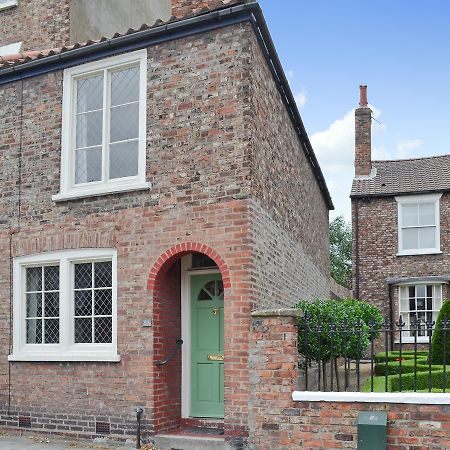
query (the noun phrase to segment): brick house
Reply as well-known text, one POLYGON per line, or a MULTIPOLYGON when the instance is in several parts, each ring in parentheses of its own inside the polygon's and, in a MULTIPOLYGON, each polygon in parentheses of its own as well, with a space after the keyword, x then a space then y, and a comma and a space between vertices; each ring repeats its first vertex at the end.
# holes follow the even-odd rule
POLYGON ((71 42, 73 10, 71 1, 5 0, 0 2, 1 45, 19 45, 22 53, 0 58, 0 218, 0 383, 1 425, 91 435, 108 432, 117 437, 134 434, 136 407, 143 407, 145 432, 155 434, 183 426, 223 427, 229 448, 243 448, 248 435, 249 387, 248 356, 251 309, 289 307, 299 298, 329 297, 328 213, 333 204, 257 2, 172 0, 172 17, 82 44, 71 42))
MULTIPOLYGON (((449 296, 448 285, 450 278, 450 225, 449 221, 450 201, 450 155, 412 159, 385 161, 371 161, 371 111, 368 106, 366 86, 361 86, 360 106, 355 113, 356 124, 355 137, 355 177, 351 191, 353 240, 353 284, 355 297, 375 303, 392 322, 397 322, 401 315, 407 329, 415 319, 436 320, 442 301, 449 296)), ((419 341, 428 342, 424 331, 419 341)), ((412 336, 405 336, 404 341, 412 340, 412 336)))

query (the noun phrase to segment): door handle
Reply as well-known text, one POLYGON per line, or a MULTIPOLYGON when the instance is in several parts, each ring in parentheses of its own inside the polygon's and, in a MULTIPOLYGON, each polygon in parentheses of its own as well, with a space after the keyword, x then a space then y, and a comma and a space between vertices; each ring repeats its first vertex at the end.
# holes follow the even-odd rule
POLYGON ((207 358, 209 362, 210 361, 224 361, 224 355, 215 355, 209 354, 207 358))

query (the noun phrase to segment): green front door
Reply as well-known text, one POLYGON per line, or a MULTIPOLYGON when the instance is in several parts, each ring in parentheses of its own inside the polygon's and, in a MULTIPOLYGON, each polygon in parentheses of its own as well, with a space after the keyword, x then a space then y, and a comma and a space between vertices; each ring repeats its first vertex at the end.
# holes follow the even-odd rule
POLYGON ((220 274, 195 275, 191 277, 191 416, 205 418, 224 418, 224 384, 223 371, 224 343, 223 339, 224 319, 224 295, 222 279, 220 274))

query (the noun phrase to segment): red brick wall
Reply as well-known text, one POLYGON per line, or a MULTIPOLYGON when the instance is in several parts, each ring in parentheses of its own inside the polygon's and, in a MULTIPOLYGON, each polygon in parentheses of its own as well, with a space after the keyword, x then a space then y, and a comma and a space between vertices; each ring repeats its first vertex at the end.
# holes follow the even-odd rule
MULTIPOLYGON (((71 44, 70 35, 70 3, 77 0, 18 0, 17 6, 6 10, 0 10, 0 46, 23 41, 22 51, 56 48, 71 44)), ((173 7, 172 15, 178 18, 199 14, 207 8, 212 10, 232 5, 237 0, 172 0, 173 7)), ((124 26, 124 30, 115 30, 121 32, 130 27, 124 26)), ((98 38, 92 35, 91 39, 98 38)))
MULTIPOLYGON (((154 328, 142 328, 142 320, 153 317, 153 299, 146 287, 151 268, 165 251, 182 242, 201 242, 215 249, 228 266, 231 286, 226 292, 225 331, 227 338, 225 351, 233 363, 227 364, 225 385, 227 427, 231 434, 242 434, 247 428, 247 399, 248 387, 247 362, 249 315, 252 300, 249 286, 248 215, 250 186, 244 112, 250 106, 243 102, 250 80, 242 76, 244 63, 249 59, 245 43, 252 32, 249 26, 237 26, 156 46, 149 49, 148 94, 147 177, 152 183, 152 190, 70 201, 56 204, 50 198, 59 191, 61 130, 62 72, 55 72, 1 87, 0 140, 5 157, 0 159, 0 256, 3 261, 9 261, 9 228, 21 227, 13 236, 13 257, 55 250, 91 247, 116 247, 118 256, 118 352, 121 356, 121 363, 11 363, 12 411, 41 416, 57 430, 92 434, 94 418, 107 416, 116 426, 115 433, 132 433, 135 422, 134 407, 143 405, 149 432, 153 429, 153 413, 158 406, 153 394, 156 372, 153 351, 154 328), (74 423, 66 424, 57 416, 70 416, 74 423)), ((5 393, 8 385, 8 353, 10 281, 8 263, 0 266, 0 385, 5 393)))
MULTIPOLYGON (((154 361, 162 361, 171 355, 174 350, 176 340, 181 338, 181 311, 180 260, 161 270, 158 275, 153 292, 153 347, 154 361)), ((181 352, 177 352, 174 358, 166 365, 155 369, 153 392, 154 398, 154 427, 155 431, 171 429, 180 425, 181 397, 181 352)))
POLYGON ((238 0, 172 0, 172 15, 178 18, 182 18, 189 15, 196 15, 207 9, 211 10, 228 6, 238 2, 238 0))
MULTIPOLYGON (((82 434, 92 433, 96 416, 110 420, 116 434, 130 434, 135 422, 134 407, 144 406, 147 431, 176 423, 175 413, 156 425, 155 418, 167 397, 167 388, 175 386, 179 373, 166 385, 154 364, 155 357, 166 353, 168 347, 158 347, 160 322, 152 329, 142 327, 142 320, 154 317, 154 308, 160 307, 147 284, 151 269, 163 253, 181 243, 198 242, 214 249, 227 266, 230 285, 225 291, 225 422, 226 436, 234 446, 240 446, 248 432, 249 371, 248 366, 250 311, 258 304, 270 305, 293 303, 300 294, 310 297, 329 290, 328 282, 321 282, 328 270, 326 255, 328 212, 309 168, 292 168, 291 177, 304 176, 306 181, 294 187, 301 200, 290 203, 290 186, 279 178, 289 160, 289 153, 273 159, 269 147, 262 142, 252 143, 252 137, 264 124, 250 122, 256 113, 250 99, 253 78, 249 74, 252 66, 260 83, 264 77, 269 78, 253 93, 263 96, 267 87, 270 107, 288 121, 274 84, 265 68, 256 69, 254 64, 266 64, 259 56, 255 60, 256 42, 250 25, 246 24, 154 46, 148 50, 148 89, 147 178, 152 184, 152 190, 55 203, 50 198, 59 191, 61 130, 62 72, 55 72, 1 87, 0 140, 5 157, 0 159, 0 254, 2 261, 9 261, 10 228, 19 229, 12 236, 12 257, 55 250, 97 247, 117 248, 118 258, 118 352, 121 356, 121 363, 11 363, 12 418, 3 416, 0 423, 14 423, 17 412, 31 414, 38 426, 82 434), (275 185, 269 188, 255 179, 260 177, 275 185), (278 201, 281 213, 274 212, 278 201), (264 170, 275 172, 268 177, 264 170)), ((5 390, 8 385, 8 353, 10 284, 8 263, 0 267, 0 384, 5 390)), ((290 122, 286 126, 293 165, 306 164, 290 122)), ((161 299, 176 303, 178 286, 169 292, 160 291, 161 299)), ((160 319, 178 320, 177 315, 161 309, 160 319)), ((172 406, 178 409, 179 395, 176 391, 172 406)), ((271 142, 281 148, 285 142, 271 142)))
POLYGON ((251 329, 250 364, 251 396, 249 449, 258 450, 308 450, 357 448, 357 419, 359 411, 388 411, 388 450, 397 450, 412 449, 417 450, 444 450, 450 448, 450 405, 425 405, 313 402, 293 402, 291 394, 295 390, 299 374, 297 366, 298 356, 296 345, 296 330, 294 318, 257 314, 252 319, 251 329))
POLYGON ((18 0, 18 6, 6 10, 0 11, 0 46, 18 42, 23 42, 22 51, 56 48, 69 44, 69 16, 70 0, 18 0))
MULTIPOLYGON (((398 207, 394 197, 382 198, 358 199, 359 216, 359 298, 374 303, 381 308, 385 315, 389 313, 386 277, 413 277, 450 275, 450 194, 444 194, 440 201, 441 250, 443 254, 433 255, 397 256, 398 248, 398 207)), ((356 199, 352 203, 353 243, 353 294, 357 296, 356 243, 356 199)), ((395 310, 398 311, 397 290, 394 286, 392 290, 395 303, 395 310)), ((449 295, 447 287, 444 285, 444 298, 449 295)))
POLYGON ((328 235, 329 212, 323 196, 284 103, 256 39, 253 35, 250 44, 250 92, 251 110, 246 117, 251 134, 249 150, 251 154, 251 190, 254 203, 252 210, 252 239, 254 243, 252 250, 253 258, 258 262, 257 271, 253 274, 256 299, 255 309, 275 306, 290 307, 300 299, 328 298, 330 294, 329 243, 328 235))

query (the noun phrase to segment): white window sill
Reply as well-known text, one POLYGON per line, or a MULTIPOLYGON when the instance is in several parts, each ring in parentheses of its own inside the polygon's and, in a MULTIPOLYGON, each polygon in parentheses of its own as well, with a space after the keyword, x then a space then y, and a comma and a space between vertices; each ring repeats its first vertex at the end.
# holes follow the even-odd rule
POLYGON ((114 354, 109 354, 79 353, 55 354, 47 354, 43 353, 37 354, 30 354, 21 353, 17 354, 8 355, 8 361, 37 362, 66 362, 70 361, 74 362, 78 361, 80 362, 84 361, 89 362, 120 362, 120 355, 114 354))
POLYGON ((292 395, 293 402, 332 402, 355 403, 378 403, 401 404, 409 404, 450 405, 450 393, 371 393, 349 392, 320 392, 298 391, 294 391, 292 395))
POLYGON ((4 2, 1 4, 0 5, 0 11, 4 10, 17 6, 17 0, 11 0, 4 2))
MULTIPOLYGON (((417 338, 417 343, 420 344, 427 344, 429 343, 429 339, 430 338, 421 336, 417 338)), ((408 337, 406 338, 402 338, 402 344, 414 344, 415 342, 414 338, 412 337, 408 337)), ((394 344, 400 344, 400 342, 397 338, 394 342, 394 344)), ((426 328, 422 328, 425 330, 426 330, 426 328)))
POLYGON ((399 252, 395 255, 398 256, 413 256, 418 255, 416 256, 423 255, 435 255, 442 254, 442 251, 432 249, 430 250, 416 250, 399 252))
POLYGON ((117 193, 126 192, 138 191, 143 190, 150 190, 152 186, 150 182, 138 182, 140 183, 127 184, 112 186, 92 187, 88 187, 85 189, 59 193, 51 197, 54 202, 59 202, 84 198, 88 197, 92 197, 109 195, 117 193))

